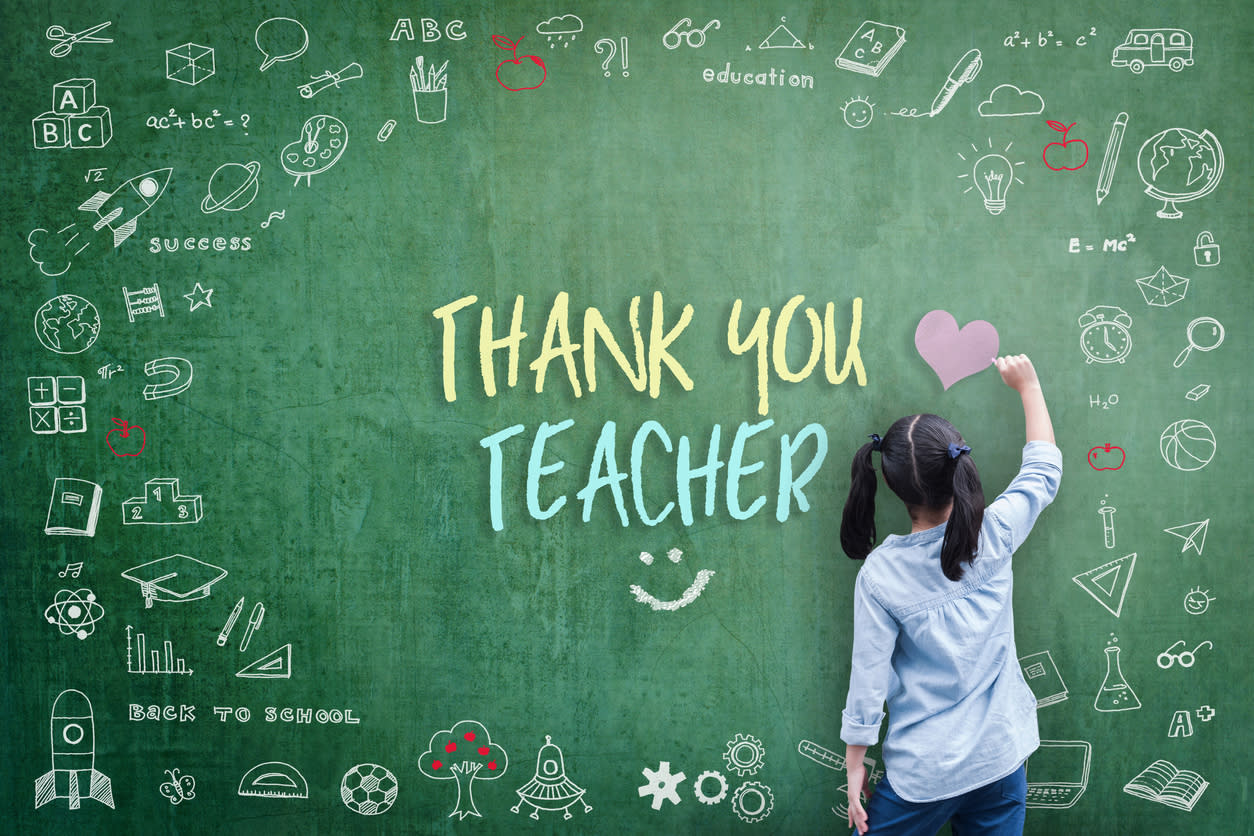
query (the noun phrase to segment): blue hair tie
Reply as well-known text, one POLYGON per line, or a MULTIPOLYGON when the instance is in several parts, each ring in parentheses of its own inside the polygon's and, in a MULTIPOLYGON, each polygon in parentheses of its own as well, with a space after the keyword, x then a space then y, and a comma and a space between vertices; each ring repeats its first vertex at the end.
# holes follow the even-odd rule
POLYGON ((877 433, 872 433, 869 437, 871 440, 871 447, 872 451, 882 451, 882 439, 877 433))
POLYGON ((971 448, 966 445, 959 445, 955 443, 949 443, 948 448, 948 454, 951 459, 956 459, 963 453, 971 453, 971 448))

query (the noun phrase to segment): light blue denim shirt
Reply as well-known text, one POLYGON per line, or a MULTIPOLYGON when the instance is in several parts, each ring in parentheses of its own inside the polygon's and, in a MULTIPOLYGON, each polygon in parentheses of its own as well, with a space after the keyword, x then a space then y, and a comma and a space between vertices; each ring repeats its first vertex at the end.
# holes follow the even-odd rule
POLYGON ((871 746, 878 741, 886 702, 890 719, 883 750, 885 769, 895 792, 908 801, 922 803, 956 796, 1009 775, 1039 746, 1035 698, 1021 674, 1013 633, 1011 554, 1024 542, 1039 514, 1056 496, 1062 473, 1061 453, 1055 445, 1037 440, 1024 446, 1021 470, 1008 487, 985 511, 977 557, 957 583, 942 574, 940 552, 945 525, 903 536, 891 535, 866 558, 855 585, 852 668, 841 736, 846 744, 871 746))

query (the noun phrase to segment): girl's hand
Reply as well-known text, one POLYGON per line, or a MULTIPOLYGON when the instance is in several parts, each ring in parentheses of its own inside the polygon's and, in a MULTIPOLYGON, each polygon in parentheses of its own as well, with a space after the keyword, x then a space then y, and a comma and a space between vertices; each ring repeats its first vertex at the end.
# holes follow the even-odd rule
POLYGON ((869 783, 865 765, 860 759, 855 766, 852 762, 847 761, 847 771, 848 817, 849 825, 857 829, 858 834, 865 834, 869 828, 867 814, 861 802, 861 796, 864 792, 869 796, 869 783))
POLYGON ((1026 389, 1034 386, 1039 388, 1040 384, 1037 374, 1031 361, 1025 354, 995 358, 995 364, 1004 382, 1013 389, 1021 393, 1026 389))

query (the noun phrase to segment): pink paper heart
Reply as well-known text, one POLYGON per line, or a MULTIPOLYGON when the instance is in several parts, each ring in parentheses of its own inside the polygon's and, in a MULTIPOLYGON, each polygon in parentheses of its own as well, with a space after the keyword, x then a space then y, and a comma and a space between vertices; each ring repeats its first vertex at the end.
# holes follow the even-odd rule
POLYGON ((955 318, 945 310, 933 310, 923 317, 916 328, 915 345, 920 355, 938 376, 946 390, 955 383, 988 367, 997 355, 999 347, 999 335, 992 324, 983 320, 972 321, 960 329, 955 318))

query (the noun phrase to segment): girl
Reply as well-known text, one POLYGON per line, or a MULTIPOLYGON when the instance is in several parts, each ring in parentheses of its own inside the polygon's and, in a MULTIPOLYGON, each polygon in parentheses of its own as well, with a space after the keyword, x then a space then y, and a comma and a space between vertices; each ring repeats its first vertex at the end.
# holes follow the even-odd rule
POLYGON ((1023 355, 995 359, 1003 381, 1021 395, 1027 434, 1020 471, 1002 495, 986 508, 971 449, 952 425, 933 414, 902 418, 854 454, 851 486, 841 525, 841 546, 852 559, 866 559, 855 584, 852 670, 841 735, 847 746, 849 824, 859 833, 933 835, 949 820, 954 836, 1022 834, 1026 799, 1025 760, 1039 745, 1034 696, 1020 673, 1013 633, 1011 555, 1024 541, 1041 511, 1056 496, 1061 476, 1061 459, 1040 384, 1030 359, 1023 355), (890 535, 875 548, 874 504, 876 451, 886 486, 905 503, 912 523, 909 535, 890 535), (878 740, 886 702, 890 719, 883 750, 886 773, 864 810, 859 794, 866 788, 865 751, 878 740))

